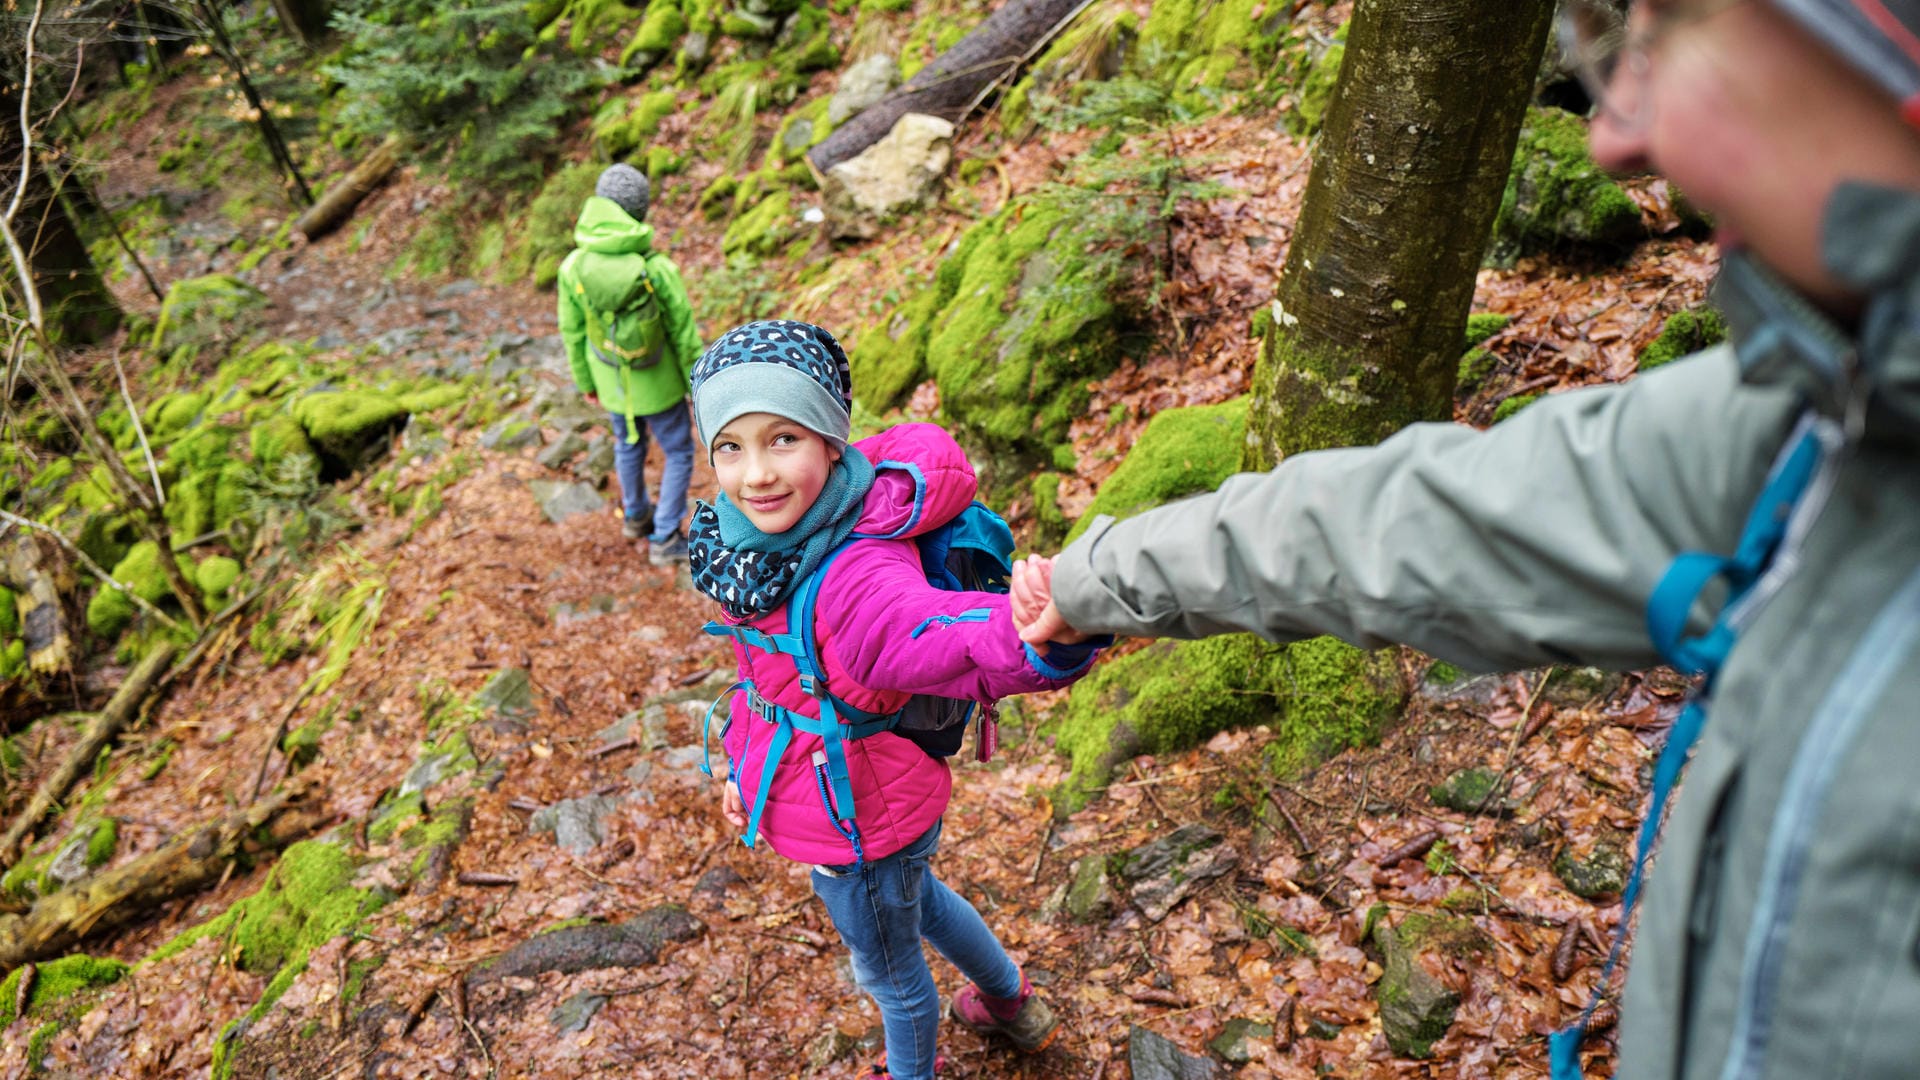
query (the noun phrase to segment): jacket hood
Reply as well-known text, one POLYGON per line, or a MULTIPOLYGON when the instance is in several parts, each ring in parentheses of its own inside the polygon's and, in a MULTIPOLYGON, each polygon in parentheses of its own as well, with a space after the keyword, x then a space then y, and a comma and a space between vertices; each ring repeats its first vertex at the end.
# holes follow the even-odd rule
POLYGON ((873 464, 877 473, 856 528, 856 535, 892 539, 919 536, 954 519, 972 502, 979 486, 975 472, 962 449, 947 431, 933 423, 910 423, 896 426, 854 444, 873 464))
POLYGON ((1868 299, 1856 331, 1848 332, 1747 251, 1728 253, 1713 298, 1726 317, 1746 381, 1789 385, 1799 390, 1824 414, 1846 418, 1855 435, 1920 443, 1920 193, 1858 183, 1846 183, 1837 188, 1824 212, 1821 253, 1829 271, 1868 299))
POLYGON ((586 251, 604 254, 648 254, 651 249, 652 225, 636 220, 611 200, 600 196, 590 196, 585 202, 576 223, 574 234, 576 245, 586 251))

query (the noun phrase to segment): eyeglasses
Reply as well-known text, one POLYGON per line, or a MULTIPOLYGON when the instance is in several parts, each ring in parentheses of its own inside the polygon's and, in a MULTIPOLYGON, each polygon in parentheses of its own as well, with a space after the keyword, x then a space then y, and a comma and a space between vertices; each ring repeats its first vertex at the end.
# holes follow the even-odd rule
POLYGON ((1558 35, 1565 65, 1572 70, 1596 108, 1607 113, 1618 127, 1631 131, 1643 129, 1652 114, 1644 86, 1650 67, 1649 51, 1660 36, 1682 24, 1699 21, 1741 2, 1737 0, 1709 0, 1675 11, 1676 5, 1666 5, 1637 30, 1629 27, 1628 7, 1619 0, 1573 0, 1565 5, 1558 20, 1558 35), (1623 74, 1638 92, 1626 96, 1617 91, 1615 80, 1623 74))

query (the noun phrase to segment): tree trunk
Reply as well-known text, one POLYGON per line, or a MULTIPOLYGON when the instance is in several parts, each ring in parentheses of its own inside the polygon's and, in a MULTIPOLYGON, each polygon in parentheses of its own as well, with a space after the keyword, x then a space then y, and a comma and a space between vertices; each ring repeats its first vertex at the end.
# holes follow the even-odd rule
POLYGON ((1357 0, 1347 45, 1256 371, 1243 466, 1263 471, 1295 451, 1374 443, 1411 422, 1449 418, 1465 320, 1553 13, 1553 0, 1357 0))
POLYGON ((823 176, 835 165, 852 158, 888 134, 899 117, 911 112, 939 116, 957 124, 982 100, 993 84, 1010 80, 1021 65, 1048 42, 1085 4, 1085 0, 1008 0, 983 23, 914 76, 904 85, 839 128, 806 155, 815 172, 823 176))
MULTIPOLYGON (((13 227, 28 255, 32 273, 46 315, 46 328, 61 341, 78 344, 94 343, 112 332, 121 322, 122 312, 106 287, 75 224, 58 198, 37 153, 32 155, 26 193, 13 227)), ((18 180, 23 149, 19 124, 20 88, 16 71, 0 73, 0 182, 0 211, 11 200, 18 180)), ((15 288, 8 289, 15 303, 25 304, 15 288)))
POLYGON ((310 206, 313 202, 313 196, 277 127, 270 110, 260 96, 247 70, 244 60, 226 32, 220 12, 212 0, 199 0, 198 8, 214 47, 234 77, 249 105, 266 147, 302 206, 310 206))
POLYGON ((280 23, 298 39, 303 46, 311 50, 323 42, 327 34, 330 14, 330 0, 273 0, 273 6, 280 23))
POLYGON ((316 202, 295 221, 293 228, 311 240, 318 238, 344 222, 362 199, 383 182, 397 165, 401 140, 396 136, 390 136, 385 142, 344 177, 328 188, 316 202))
POLYGON ((156 850, 88 880, 40 899, 26 915, 0 916, 0 974, 21 964, 67 954, 86 938, 107 933, 148 916, 159 904, 200 890, 218 881, 236 857, 265 850, 277 850, 313 832, 332 815, 305 802, 305 787, 284 791, 215 821, 179 834, 156 850))

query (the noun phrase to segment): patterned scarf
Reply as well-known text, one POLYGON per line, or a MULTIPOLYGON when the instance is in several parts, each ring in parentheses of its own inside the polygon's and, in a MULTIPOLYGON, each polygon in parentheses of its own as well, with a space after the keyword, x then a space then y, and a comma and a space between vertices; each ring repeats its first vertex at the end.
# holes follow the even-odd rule
POLYGON ((856 447, 848 446, 812 506, 794 526, 778 534, 763 533, 722 492, 712 504, 703 501, 696 504, 689 533, 689 554, 694 585, 737 620, 751 619, 780 608, 792 590, 853 532, 874 477, 874 467, 856 447))

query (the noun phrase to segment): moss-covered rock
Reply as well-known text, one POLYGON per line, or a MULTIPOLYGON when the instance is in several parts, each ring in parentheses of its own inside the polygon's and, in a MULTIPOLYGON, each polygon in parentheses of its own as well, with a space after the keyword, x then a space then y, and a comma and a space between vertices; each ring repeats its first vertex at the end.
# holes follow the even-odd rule
MULTIPOLYGON (((147 602, 158 605, 172 595, 161 565, 158 547, 153 541, 143 540, 131 547, 126 556, 110 569, 111 576, 147 602)), ((113 640, 130 623, 137 608, 125 594, 110 586, 102 585, 90 601, 87 610, 88 627, 99 640, 113 640)), ((191 579, 193 569, 191 563, 180 557, 181 570, 191 579)))
POLYGON ((1481 344, 1508 326, 1511 320, 1509 316, 1492 313, 1478 313, 1469 316, 1464 337, 1465 352, 1460 360, 1456 378, 1456 394, 1471 394, 1492 372, 1496 357, 1481 344))
POLYGON ((1101 485, 1092 504, 1068 537, 1076 539, 1097 516, 1109 515, 1122 519, 1191 494, 1212 490, 1238 470, 1245 433, 1248 398, 1242 397, 1213 405, 1173 408, 1154 414, 1117 470, 1101 485))
POLYGON ((1344 23, 1335 35, 1336 40, 1311 61, 1298 85, 1294 108, 1289 117, 1289 128, 1299 137, 1308 138, 1318 133, 1324 122, 1343 63, 1347 27, 1344 23))
POLYGON ((150 347, 165 358, 180 355, 182 350, 195 351, 213 342, 235 340, 258 325, 258 311, 268 303, 263 293, 228 273, 177 280, 168 290, 149 341, 150 347))
POLYGON ((195 571, 194 580, 201 590, 205 601, 210 605, 216 605, 224 600, 241 573, 241 564, 229 556, 213 555, 201 562, 195 571))
POLYGON ((209 402, 212 395, 204 392, 183 391, 162 396, 151 404, 144 413, 143 419, 151 438, 163 440, 181 432, 195 423, 209 402))
POLYGON ((1585 122, 1557 108, 1531 108, 1527 115, 1495 225, 1490 258, 1504 264, 1522 255, 1554 250, 1577 249, 1604 254, 1623 252, 1646 233, 1638 206, 1589 156, 1585 122))
POLYGON ((1584 854, 1576 854, 1572 848, 1563 849, 1556 857, 1551 868, 1572 893, 1584 899, 1599 901, 1617 896, 1623 891, 1632 864, 1623 847, 1601 840, 1584 854))
POLYGON ((1254 84, 1272 65, 1289 24, 1289 9, 1256 0, 1163 0, 1154 4, 1140 32, 1140 56, 1143 61, 1158 61, 1154 73, 1181 90, 1204 88, 1210 90, 1244 89, 1254 84))
POLYGON ((20 631, 20 624, 17 607, 17 597, 15 591, 4 585, 0 585, 0 641, 16 638, 20 631))
POLYGON ((537 288, 548 288, 554 283, 560 264, 574 246, 573 231, 584 200, 593 194, 596 181, 605 165, 595 162, 586 162, 563 167, 550 176, 530 205, 521 228, 515 231, 504 258, 503 271, 507 278, 530 278, 537 288))
POLYGON ((1062 806, 1073 809, 1106 783, 1113 767, 1140 753, 1164 753, 1191 746, 1221 730, 1266 722, 1280 733, 1268 751, 1274 767, 1291 771, 1338 749, 1374 741, 1403 704, 1405 692, 1392 651, 1364 651, 1327 637, 1280 646, 1249 635, 1229 635, 1190 642, 1163 641, 1104 664, 1073 688, 1057 745, 1073 759, 1062 806))
POLYGON ((1499 774, 1485 768, 1471 768, 1456 772, 1441 783, 1430 787, 1429 796, 1434 803, 1457 812, 1470 814, 1481 813, 1500 815, 1510 812, 1513 808, 1507 797, 1504 784, 1499 774))
POLYGON ((644 145, 657 133, 661 120, 677 111, 678 92, 671 88, 645 93, 636 102, 618 98, 608 103, 596 115, 592 130, 593 136, 602 155, 611 160, 622 160, 644 145))
POLYGON ((1435 966, 1445 963, 1444 956, 1488 952, 1491 946, 1470 920, 1448 916, 1407 915, 1398 926, 1392 926, 1377 907, 1368 917, 1371 944, 1381 953, 1383 972, 1375 988, 1383 1031, 1394 1054, 1409 1058, 1431 1057, 1433 1044, 1447 1034, 1461 999, 1421 964, 1421 954, 1435 954, 1435 966))
POLYGON ((372 391, 330 391, 310 394, 294 403, 292 412, 317 452, 323 479, 339 479, 363 468, 383 451, 392 435, 403 426, 408 414, 405 407, 388 395, 372 391))
POLYGON ((282 413, 273 415, 252 428, 250 435, 250 448, 253 459, 262 472, 271 475, 280 471, 285 460, 296 454, 313 456, 314 448, 300 422, 290 415, 282 413))
POLYGON ((622 50, 619 59, 620 66, 636 72, 644 72, 670 55, 690 25, 679 0, 652 0, 647 4, 645 17, 633 36, 622 50))
POLYGON ((33 966, 33 978, 23 1013, 15 1012, 21 980, 28 974, 24 967, 17 968, 0 982, 0 1028, 4 1028, 24 1017, 48 1016, 62 1003, 82 992, 111 985, 119 981, 130 968, 126 963, 110 958, 73 954, 33 966))
POLYGON ((1492 419, 1494 423, 1505 421, 1539 399, 1541 395, 1534 393, 1527 393, 1510 396, 1504 399, 1496 406, 1492 419))
POLYGON ((784 189, 778 189, 765 196, 730 223, 722 239, 722 251, 728 254, 741 253, 764 257, 776 253, 796 235, 799 223, 792 209, 790 193, 784 189))
POLYGON ((1712 308, 1705 305, 1674 313, 1665 322, 1659 335, 1637 355, 1637 371, 1645 372, 1722 342, 1727 337, 1727 328, 1720 314, 1712 308))

